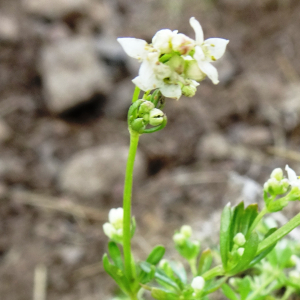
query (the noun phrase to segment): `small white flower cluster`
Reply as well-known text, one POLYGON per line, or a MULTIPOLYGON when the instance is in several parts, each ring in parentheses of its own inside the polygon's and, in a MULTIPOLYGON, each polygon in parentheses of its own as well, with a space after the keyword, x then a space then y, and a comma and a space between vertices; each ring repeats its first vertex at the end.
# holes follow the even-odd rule
POLYGON ((121 208, 115 208, 111 209, 108 216, 110 222, 106 222, 103 226, 103 230, 106 235, 112 240, 119 243, 122 243, 123 237, 123 208, 119 207, 121 208))
POLYGON ((195 94, 196 88, 203 79, 207 76, 216 84, 219 82, 217 69, 211 63, 223 56, 229 41, 225 39, 217 38, 211 38, 204 40, 202 28, 199 22, 193 16, 189 22, 195 32, 195 40, 192 39, 176 30, 163 29, 157 32, 152 39, 152 43, 150 44, 143 40, 134 38, 118 38, 118 41, 128 55, 142 62, 139 72, 139 76, 133 79, 134 84, 144 91, 159 89, 165 97, 179 99, 182 94, 191 97, 195 94))

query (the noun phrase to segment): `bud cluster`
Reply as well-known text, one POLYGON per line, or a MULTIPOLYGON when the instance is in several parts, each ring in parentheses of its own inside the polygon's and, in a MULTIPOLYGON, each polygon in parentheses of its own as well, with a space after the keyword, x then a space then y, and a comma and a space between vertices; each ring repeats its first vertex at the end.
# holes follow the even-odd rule
POLYGON ((173 240, 175 244, 175 246, 180 255, 188 260, 194 259, 199 253, 200 247, 200 242, 196 240, 191 240, 192 231, 191 227, 187 225, 183 225, 180 230, 180 231, 175 233, 173 237, 173 240))

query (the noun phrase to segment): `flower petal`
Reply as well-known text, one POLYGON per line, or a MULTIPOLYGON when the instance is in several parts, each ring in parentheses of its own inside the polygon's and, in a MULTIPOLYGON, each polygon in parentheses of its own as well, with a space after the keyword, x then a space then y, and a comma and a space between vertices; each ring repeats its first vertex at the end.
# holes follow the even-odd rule
POLYGON ((228 45, 229 40, 224 39, 220 38, 210 38, 204 41, 204 45, 206 46, 209 51, 211 58, 212 61, 214 61, 220 58, 224 55, 226 49, 227 43, 228 45))
POLYGON ((288 178, 290 182, 290 183, 295 182, 297 182, 298 178, 294 170, 292 169, 287 165, 286 164, 285 170, 286 170, 288 174, 288 178))
POLYGON ((128 56, 132 57, 139 60, 145 59, 148 53, 147 46, 148 45, 147 42, 141 39, 131 38, 118 38, 117 40, 121 45, 128 56))
POLYGON ((204 59, 203 58, 204 54, 200 46, 196 46, 195 48, 195 52, 194 57, 198 64, 198 66, 202 72, 206 74, 212 81, 214 84, 218 84, 219 82, 218 77, 218 73, 216 68, 208 61, 204 59))
POLYGON ((163 53, 170 53, 172 50, 170 41, 171 41, 174 35, 177 35, 169 29, 163 29, 161 30, 160 30, 153 36, 152 41, 153 47, 163 53))
POLYGON ((182 94, 181 87, 179 85, 175 84, 166 84, 164 83, 160 88, 161 93, 166 97, 170 98, 174 98, 174 99, 178 100, 182 94))
POLYGON ((193 17, 191 17, 190 20, 190 24, 193 29, 194 29, 195 33, 195 37, 196 43, 201 45, 202 44, 204 40, 203 31, 201 26, 199 22, 193 17))
POLYGON ((195 41, 183 34, 179 33, 180 34, 175 35, 172 40, 172 46, 173 50, 178 52, 183 55, 184 55, 190 52, 195 46, 195 41))

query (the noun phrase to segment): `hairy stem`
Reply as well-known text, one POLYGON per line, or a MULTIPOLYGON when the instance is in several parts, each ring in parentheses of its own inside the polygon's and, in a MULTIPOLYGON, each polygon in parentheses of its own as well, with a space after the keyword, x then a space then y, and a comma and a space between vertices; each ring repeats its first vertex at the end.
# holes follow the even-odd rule
POLYGON ((123 209, 124 213, 123 220, 123 248, 124 254, 125 272, 129 280, 132 280, 133 278, 131 263, 131 203, 132 189, 133 171, 135 158, 138 145, 139 138, 139 134, 134 132, 130 132, 130 145, 128 157, 127 162, 125 178, 123 198, 123 209))

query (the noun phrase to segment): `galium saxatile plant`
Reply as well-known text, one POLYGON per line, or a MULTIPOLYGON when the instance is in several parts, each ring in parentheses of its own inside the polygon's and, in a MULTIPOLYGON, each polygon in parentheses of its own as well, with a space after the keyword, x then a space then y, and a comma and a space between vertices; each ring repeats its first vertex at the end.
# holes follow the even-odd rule
POLYGON ((275 169, 265 184, 263 191, 264 207, 259 209, 257 203, 245 207, 243 202, 233 207, 229 202, 222 211, 220 226, 220 242, 212 248, 202 249, 201 242, 193 237, 192 227, 184 225, 174 233, 173 240, 175 248, 189 267, 187 271, 181 262, 164 259, 165 249, 162 245, 155 246, 144 261, 136 261, 131 250, 131 240, 134 235, 136 225, 135 220, 131 215, 131 202, 134 162, 140 136, 161 130, 167 125, 167 118, 163 110, 166 98, 178 99, 182 96, 193 97, 200 83, 207 77, 215 84, 219 83, 217 70, 212 63, 222 57, 229 41, 221 38, 211 38, 204 40, 201 24, 194 18, 190 18, 190 24, 195 32, 195 39, 191 38, 175 30, 161 29, 154 35, 150 44, 143 40, 130 37, 119 38, 118 40, 126 53, 141 63, 138 76, 132 80, 136 87, 133 94, 132 103, 128 111, 128 127, 130 135, 130 144, 126 170, 122 208, 114 208, 109 212, 108 221, 102 227, 109 240, 108 253, 103 256, 103 265, 105 270, 114 280, 122 293, 121 299, 136 300, 145 299, 146 291, 153 299, 164 300, 207 300, 211 294, 220 289, 227 298, 233 300, 288 299, 291 295, 300 293, 300 242, 282 241, 285 236, 300 224, 300 213, 279 228, 273 219, 265 216, 280 211, 291 202, 300 200, 300 179, 290 167, 286 166, 287 178, 281 168, 275 169), (240 274, 256 274, 241 277, 240 274), (247 273, 248 269, 255 271, 247 273), (141 91, 145 92, 140 98, 141 91))

